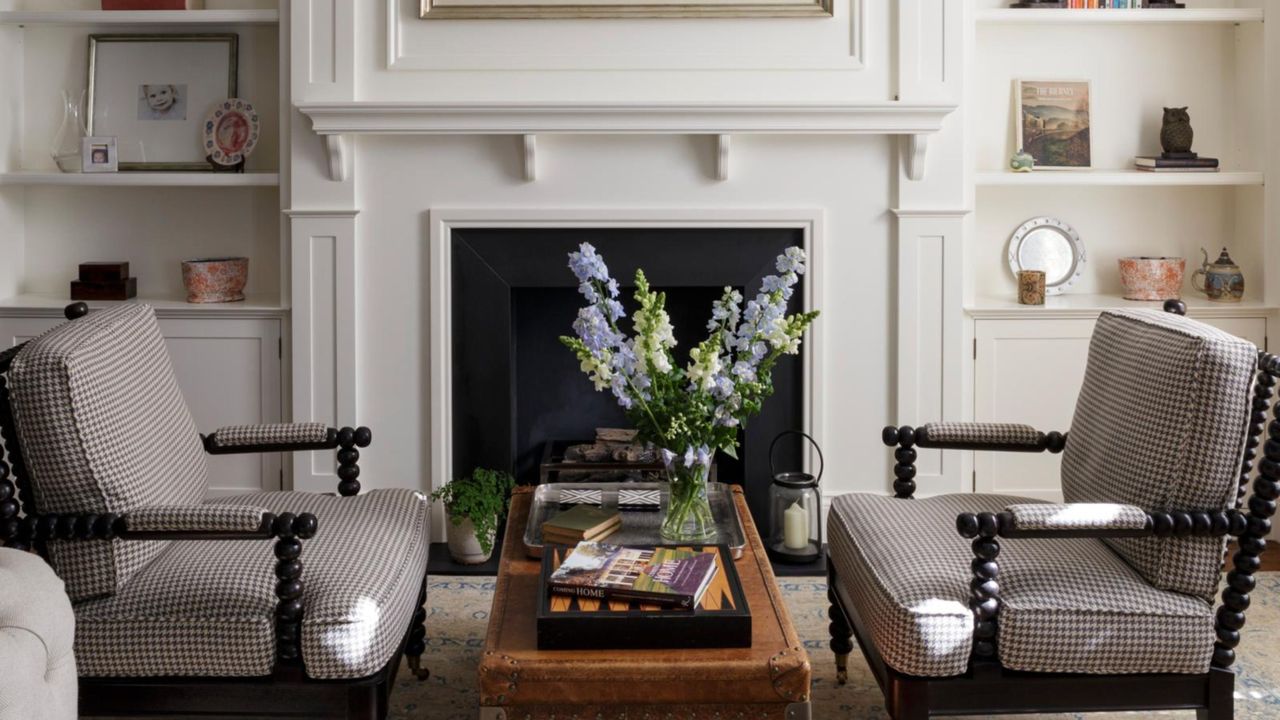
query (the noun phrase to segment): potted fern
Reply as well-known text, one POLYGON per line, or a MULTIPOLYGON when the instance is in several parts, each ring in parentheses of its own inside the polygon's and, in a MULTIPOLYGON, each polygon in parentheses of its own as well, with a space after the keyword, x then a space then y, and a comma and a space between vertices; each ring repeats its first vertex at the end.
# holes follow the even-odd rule
POLYGON ((514 479, 509 473, 476 467, 470 475, 452 480, 431 495, 432 500, 444 502, 447 518, 447 545, 454 562, 467 565, 483 564, 491 556, 498 526, 506 512, 508 496, 514 485, 514 479))

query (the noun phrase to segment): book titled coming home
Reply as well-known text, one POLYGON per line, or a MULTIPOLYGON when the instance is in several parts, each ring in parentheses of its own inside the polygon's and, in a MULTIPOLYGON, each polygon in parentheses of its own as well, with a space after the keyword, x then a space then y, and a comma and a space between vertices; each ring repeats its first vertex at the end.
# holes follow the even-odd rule
POLYGON ((604 600, 631 600, 684 609, 695 609, 717 571, 716 553, 672 548, 633 548, 594 542, 583 542, 578 544, 549 578, 549 589, 554 592, 604 600))

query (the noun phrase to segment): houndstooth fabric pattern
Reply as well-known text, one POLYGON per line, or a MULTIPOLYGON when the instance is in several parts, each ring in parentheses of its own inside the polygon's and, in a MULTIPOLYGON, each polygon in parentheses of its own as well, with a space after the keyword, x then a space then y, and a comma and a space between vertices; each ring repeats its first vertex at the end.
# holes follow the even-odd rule
POLYGON ((328 427, 322 423, 278 423, 274 424, 239 425, 220 428, 211 435, 214 446, 224 448, 282 445, 323 444, 327 437, 328 427))
MULTIPOLYGON (((1227 509, 1234 506, 1249 414, 1249 397, 1256 365, 1256 348, 1249 342, 1184 317, 1157 311, 1105 312, 1098 321, 1090 344, 1088 364, 1062 465, 1062 486, 1066 502, 1113 502, 1136 506, 1150 512, 1227 509)), ((1211 600, 1218 584, 1226 538, 1119 538, 1106 541, 1156 587, 1183 592, 1211 600)))
POLYGON ((181 532, 253 532, 261 529, 264 515, 268 512, 265 508, 247 505, 228 505, 203 504, 187 506, 155 506, 136 509, 128 513, 126 520, 128 530, 142 532, 176 531, 181 532))
POLYGON ((1044 530, 1142 530, 1146 525, 1148 517, 1146 512, 1137 507, 1110 503, 1080 503, 1066 504, 1033 503, 1011 505, 1004 509, 1012 515, 1014 529, 1027 531, 1044 530))
MULTIPOLYGON (((1153 588, 1106 545, 1097 539, 1002 539, 999 559, 1001 594, 998 643, 1001 664, 1012 669, 1047 672, 1097 673, 1206 672, 1215 642, 1212 605, 1195 597, 1153 588)), ((867 494, 847 494, 835 498, 828 520, 828 539, 837 582, 852 601, 872 643, 891 667, 910 675, 944 678, 966 672, 972 647, 973 618, 968 603, 972 556, 971 544, 955 531, 955 517, 962 512, 997 512, 1012 505, 1033 504, 1035 500, 999 495, 961 494, 906 500, 867 494)))
POLYGON ((1043 437, 1041 433, 1029 425, 1005 423, 950 422, 928 423, 921 428, 930 442, 945 443, 1038 446, 1043 437))
MULTIPOLYGON (((42 513, 126 513, 143 506, 198 504, 203 499, 208 475, 199 436, 174 376, 165 344, 150 306, 129 303, 60 325, 28 343, 15 358, 8 377, 19 438, 29 470, 35 508, 42 513)), ((56 541, 49 544, 50 560, 74 602, 112 594, 165 548, 163 541, 56 541)))
MULTIPOLYGON (((176 541, 113 597, 77 605, 76 652, 82 676, 263 676, 271 673, 274 663, 275 560, 272 540, 176 541)), ((349 679, 369 676, 388 662, 407 632, 424 578, 427 558, 429 501, 420 492, 385 489, 350 497, 288 492, 260 493, 217 499, 209 507, 259 506, 273 512, 315 513, 320 527, 314 538, 303 541, 302 556, 305 612, 302 627, 303 660, 308 677, 320 679, 349 679)))

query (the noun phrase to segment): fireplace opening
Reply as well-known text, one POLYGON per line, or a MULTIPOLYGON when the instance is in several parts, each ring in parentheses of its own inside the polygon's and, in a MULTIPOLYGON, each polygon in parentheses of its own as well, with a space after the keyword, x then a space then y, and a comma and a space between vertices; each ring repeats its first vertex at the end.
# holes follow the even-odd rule
MULTIPOLYGON (((803 231, 792 228, 459 228, 452 231, 452 302, 453 476, 477 466, 510 469, 522 484, 535 484, 550 444, 591 441, 597 428, 627 428, 626 418, 609 391, 596 392, 559 336, 572 334, 572 323, 583 302, 567 264, 567 255, 584 241, 594 244, 621 285, 628 314, 621 328, 630 335, 631 287, 636 267, 643 267, 653 287, 667 293, 667 306, 678 342, 675 354, 679 364, 687 363, 689 349, 705 338, 712 303, 730 285, 752 298, 762 278, 774 272, 774 260, 786 247, 803 244, 803 231)), ((740 434, 739 460, 719 453, 716 470, 719 481, 743 485, 756 522, 766 524, 770 442, 779 432, 803 427, 803 356, 783 356, 773 371, 775 393, 740 434)), ((790 437, 778 444, 778 467, 799 467, 802 447, 790 437)), ((792 301, 794 312, 804 296, 802 284, 792 301)))

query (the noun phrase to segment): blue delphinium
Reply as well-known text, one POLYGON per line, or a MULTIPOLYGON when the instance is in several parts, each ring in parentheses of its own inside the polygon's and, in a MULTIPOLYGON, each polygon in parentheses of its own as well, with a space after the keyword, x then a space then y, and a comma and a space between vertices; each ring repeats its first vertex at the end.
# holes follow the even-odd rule
POLYGON ((689 363, 683 368, 676 364, 671 350, 677 345, 665 304, 665 293, 652 291, 642 270, 636 272, 634 299, 638 307, 632 317, 633 335, 628 338, 619 327, 627 313, 618 299, 619 287, 594 247, 585 242, 569 256, 569 266, 579 281, 579 290, 587 302, 572 325, 576 336, 560 338, 575 354, 598 391, 609 388, 644 440, 655 444, 673 474, 672 507, 668 520, 691 517, 703 525, 710 520, 705 503, 705 480, 716 450, 736 456, 738 428, 759 411, 765 398, 772 394, 771 370, 781 354, 798 354, 802 335, 818 315, 816 311, 787 314, 787 306, 801 275, 806 271, 804 250, 791 246, 776 261, 777 274, 764 277, 759 292, 743 306, 743 295, 730 287, 713 303, 707 338, 689 351, 689 363), (677 482, 681 477, 690 479, 691 489, 677 482))

